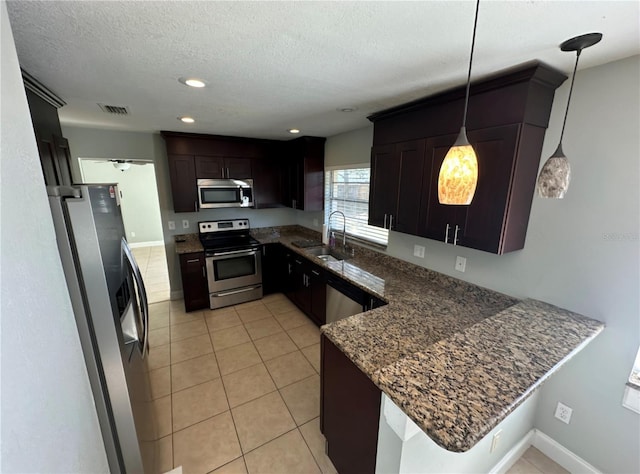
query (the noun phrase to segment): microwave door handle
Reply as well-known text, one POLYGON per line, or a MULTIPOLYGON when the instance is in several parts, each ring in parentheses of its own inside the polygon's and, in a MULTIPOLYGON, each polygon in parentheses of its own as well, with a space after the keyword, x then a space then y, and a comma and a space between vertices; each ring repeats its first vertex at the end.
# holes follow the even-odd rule
POLYGON ((140 304, 142 313, 143 337, 141 341, 142 349, 142 356, 143 360, 148 354, 149 334, 149 311, 146 291, 142 277, 138 266, 125 238, 123 237, 121 241, 121 246, 123 253, 126 257, 130 267, 138 289, 138 296, 140 299, 140 304))

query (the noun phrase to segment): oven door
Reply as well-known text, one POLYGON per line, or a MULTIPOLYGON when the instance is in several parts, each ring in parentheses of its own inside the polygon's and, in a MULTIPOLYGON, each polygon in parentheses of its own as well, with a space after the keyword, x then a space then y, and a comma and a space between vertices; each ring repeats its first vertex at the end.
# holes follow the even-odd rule
POLYGON ((242 250, 214 253, 206 257, 206 262, 209 292, 211 293, 251 286, 261 284, 262 280, 261 259, 259 248, 251 248, 242 250))

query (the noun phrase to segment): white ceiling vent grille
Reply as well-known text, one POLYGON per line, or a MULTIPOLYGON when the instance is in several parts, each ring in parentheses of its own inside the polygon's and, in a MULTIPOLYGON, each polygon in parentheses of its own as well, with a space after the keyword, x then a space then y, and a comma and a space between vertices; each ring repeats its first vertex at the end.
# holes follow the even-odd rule
POLYGON ((98 103, 99 107, 106 113, 118 115, 130 115, 129 108, 127 107, 110 105, 98 103))

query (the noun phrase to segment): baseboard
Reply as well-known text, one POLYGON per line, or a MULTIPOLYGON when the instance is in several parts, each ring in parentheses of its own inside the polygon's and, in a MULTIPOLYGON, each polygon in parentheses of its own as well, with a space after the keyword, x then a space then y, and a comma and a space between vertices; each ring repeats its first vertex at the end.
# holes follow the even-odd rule
POLYGON ((517 462, 532 444, 534 439, 536 430, 532 429, 517 443, 516 443, 490 471, 490 474, 504 474, 517 462))
POLYGON ((146 247, 153 246, 164 246, 164 241, 150 241, 146 242, 129 243, 129 247, 132 248, 146 247))
POLYGON ((539 430, 535 430, 535 435, 531 444, 548 457, 572 473, 579 473, 602 474, 599 470, 539 430))
POLYGON ((539 430, 532 429, 517 443, 513 446, 497 464, 490 470, 490 474, 504 474, 518 461, 530 446, 533 446, 539 450, 546 456, 554 461, 571 473, 602 474, 600 471, 578 456, 539 430))
POLYGON ((177 290, 175 291, 171 291, 170 294, 170 300, 178 300, 183 299, 183 291, 181 290, 177 290))

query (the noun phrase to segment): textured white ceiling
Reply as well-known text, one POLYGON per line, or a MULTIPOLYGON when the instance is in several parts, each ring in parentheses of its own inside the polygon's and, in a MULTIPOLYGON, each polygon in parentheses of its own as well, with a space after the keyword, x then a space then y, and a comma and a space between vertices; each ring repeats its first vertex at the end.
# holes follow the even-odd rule
MULTIPOLYGON (((12 1, 7 3, 21 66, 64 99, 69 104, 58 110, 63 123, 94 127, 144 131, 170 130, 272 138, 290 138, 286 130, 295 126, 307 135, 327 136, 368 125, 367 115, 465 82, 475 6, 475 1, 377 2, 317 2, 111 1, 12 1), (209 82, 206 89, 191 89, 176 81, 181 76, 197 76, 209 82), (130 107, 130 117, 109 116, 96 103, 130 107), (188 126, 175 119, 183 114, 195 117, 196 123, 188 126), (353 113, 342 113, 337 108, 358 107, 353 113)), ((478 78, 535 58, 570 73, 576 54, 560 52, 558 46, 565 38, 596 31, 604 33, 603 41, 581 55, 580 68, 586 68, 640 53, 640 1, 481 1, 472 78, 478 78)))

